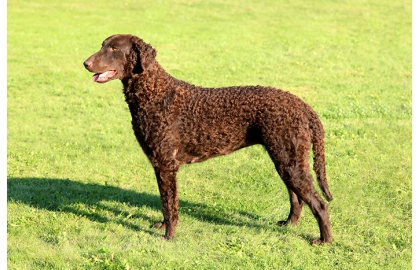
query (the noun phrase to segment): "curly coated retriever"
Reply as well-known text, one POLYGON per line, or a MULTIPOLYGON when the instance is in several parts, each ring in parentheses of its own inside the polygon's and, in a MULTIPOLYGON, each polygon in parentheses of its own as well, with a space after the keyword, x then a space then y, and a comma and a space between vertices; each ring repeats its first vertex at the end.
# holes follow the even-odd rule
POLYGON ((166 229, 164 239, 172 239, 175 235, 175 229, 178 222, 178 202, 176 174, 181 165, 196 162, 200 162, 216 156, 225 155, 241 148, 262 143, 271 158, 278 173, 288 189, 291 207, 287 220, 279 221, 278 225, 297 224, 304 202, 309 206, 318 222, 320 231, 320 238, 313 241, 314 244, 330 243, 332 239, 327 205, 315 190, 309 170, 308 155, 312 144, 314 155, 314 168, 319 185, 326 199, 333 200, 328 188, 325 167, 324 142, 324 132, 322 124, 313 109, 295 95, 271 87, 255 86, 239 86, 220 88, 202 88, 177 79, 168 74, 156 60, 156 50, 136 36, 119 34, 111 36, 104 40, 101 49, 86 60, 84 65, 87 70, 95 73, 92 78, 93 82, 104 83, 114 79, 121 79, 123 86, 123 92, 131 114, 134 133, 141 147, 154 168, 160 193, 164 221, 155 224, 156 228, 166 229))

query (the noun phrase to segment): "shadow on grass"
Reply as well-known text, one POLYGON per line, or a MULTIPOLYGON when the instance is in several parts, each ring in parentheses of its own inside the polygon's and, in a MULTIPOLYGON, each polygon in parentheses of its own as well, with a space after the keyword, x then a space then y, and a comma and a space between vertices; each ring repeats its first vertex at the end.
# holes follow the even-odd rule
MULTIPOLYGON (((133 219, 139 218, 148 221, 151 225, 162 220, 154 220, 149 216, 138 210, 136 215, 131 216, 129 212, 123 211, 124 207, 113 207, 103 202, 115 202, 137 207, 147 207, 157 211, 161 211, 160 198, 158 195, 150 194, 143 192, 137 192, 130 190, 125 190, 117 187, 97 184, 86 184, 71 180, 38 178, 9 178, 7 183, 8 187, 8 201, 13 201, 23 203, 39 209, 46 209, 50 211, 65 212, 72 213, 79 216, 83 216, 93 221, 102 223, 111 222, 115 222, 136 231, 142 230, 151 234, 157 234, 158 230, 151 230, 148 228, 143 228, 133 223, 133 219), (129 219, 117 218, 117 216, 127 217, 130 215, 129 219), (94 211, 99 208, 104 211, 94 211), (110 212, 116 216, 110 217, 110 212)), ((241 211, 236 211, 241 216, 236 220, 229 218, 231 214, 227 213, 222 209, 216 209, 205 204, 198 203, 180 200, 180 215, 188 215, 203 221, 223 225, 243 226, 267 229, 273 225, 265 226, 256 215, 241 211), (239 221, 240 217, 244 221, 239 221)))

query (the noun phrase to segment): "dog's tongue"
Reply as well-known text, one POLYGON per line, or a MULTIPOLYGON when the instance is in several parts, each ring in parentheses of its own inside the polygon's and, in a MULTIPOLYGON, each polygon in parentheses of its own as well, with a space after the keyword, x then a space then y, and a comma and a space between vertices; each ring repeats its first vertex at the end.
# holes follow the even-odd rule
POLYGON ((110 71, 105 71, 107 72, 101 73, 102 74, 97 73, 93 75, 92 80, 95 82, 102 82, 107 80, 107 76, 109 72, 110 71))

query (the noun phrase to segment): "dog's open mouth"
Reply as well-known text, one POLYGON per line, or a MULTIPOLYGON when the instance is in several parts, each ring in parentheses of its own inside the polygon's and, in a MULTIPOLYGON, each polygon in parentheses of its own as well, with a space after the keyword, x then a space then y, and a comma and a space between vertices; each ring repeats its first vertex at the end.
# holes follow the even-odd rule
POLYGON ((95 82, 101 83, 106 82, 116 75, 117 71, 115 70, 110 70, 103 73, 96 73, 92 76, 92 80, 95 82))

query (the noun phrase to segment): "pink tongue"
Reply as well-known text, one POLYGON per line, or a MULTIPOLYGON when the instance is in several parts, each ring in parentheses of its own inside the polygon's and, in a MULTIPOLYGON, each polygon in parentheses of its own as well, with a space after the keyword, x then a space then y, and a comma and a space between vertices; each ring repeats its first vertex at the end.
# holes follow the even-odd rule
POLYGON ((100 74, 98 73, 97 73, 93 75, 92 80, 95 82, 99 82, 107 80, 107 77, 108 71, 105 72, 100 74))

